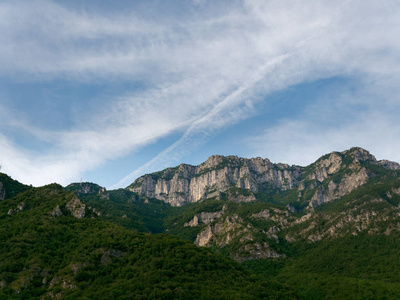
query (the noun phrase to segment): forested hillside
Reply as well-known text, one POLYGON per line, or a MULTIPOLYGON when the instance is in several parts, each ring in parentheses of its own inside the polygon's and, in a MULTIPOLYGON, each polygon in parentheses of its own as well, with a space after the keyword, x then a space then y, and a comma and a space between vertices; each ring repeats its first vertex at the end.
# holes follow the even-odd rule
MULTIPOLYGON (((197 201, 183 200, 184 190, 178 198, 164 194, 161 199, 149 196, 143 189, 136 193, 132 188, 137 182, 126 189, 108 190, 94 183, 73 183, 64 188, 56 184, 35 188, 22 184, 0 173, 2 197, 0 206, 0 296, 5 298, 125 299, 286 299, 400 299, 400 259, 400 172, 398 163, 377 160, 363 148, 353 148, 341 153, 335 152, 326 155, 307 167, 291 167, 283 164, 275 165, 258 159, 218 158, 215 168, 209 167, 215 158, 193 171, 196 185, 202 176, 208 176, 210 186, 201 187, 207 192, 197 201), (168 199, 182 199, 181 205, 171 205, 168 199)), ((144 177, 150 189, 166 184, 190 179, 180 177, 186 166, 164 170, 144 177)), ((170 192, 174 193, 189 186, 195 189, 195 184, 188 181, 188 185, 170 186, 170 192)))
POLYGON ((296 298, 295 293, 286 286, 274 281, 252 274, 233 260, 214 253, 207 249, 197 247, 191 243, 169 235, 155 235, 139 233, 100 218, 71 192, 66 192, 61 186, 54 184, 44 187, 31 189, 14 197, 0 202, 0 293, 0 298, 29 299, 49 299, 53 298, 74 299, 150 299, 198 298, 245 299, 274 298, 296 298))

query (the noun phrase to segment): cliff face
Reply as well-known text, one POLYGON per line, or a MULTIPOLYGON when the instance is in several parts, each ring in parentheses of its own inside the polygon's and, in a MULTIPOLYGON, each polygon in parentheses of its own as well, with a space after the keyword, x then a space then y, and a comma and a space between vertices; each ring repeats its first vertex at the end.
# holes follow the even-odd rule
POLYGON ((94 183, 88 182, 82 182, 80 183, 73 183, 65 187, 66 190, 74 192, 75 194, 79 196, 88 195, 92 195, 97 194, 99 195, 101 199, 109 199, 109 194, 106 189, 106 188, 100 186, 94 183))
POLYGON ((376 175, 370 166, 382 167, 387 170, 400 170, 400 164, 384 160, 379 161, 367 151, 361 148, 352 148, 342 152, 333 152, 322 157, 308 167, 292 166, 285 164, 273 164, 268 159, 256 158, 248 159, 235 156, 212 156, 206 161, 198 166, 194 166, 183 164, 175 168, 171 168, 155 173, 142 176, 129 186, 129 190, 151 198, 155 198, 175 206, 181 206, 187 203, 200 201, 209 198, 219 198, 223 192, 227 192, 232 187, 249 190, 250 194, 245 197, 241 195, 229 195, 231 200, 239 202, 247 202, 256 200, 253 193, 274 193, 293 189, 297 189, 298 201, 302 203, 307 202, 310 209, 314 209, 317 205, 342 197, 365 183, 376 175))
POLYGON ((273 164, 267 159, 258 158, 248 159, 235 156, 211 156, 207 161, 197 166, 187 165, 183 164, 176 168, 167 169, 161 172, 151 174, 142 176, 127 188, 132 191, 152 198, 156 198, 174 206, 181 206, 190 202, 197 202, 204 199, 214 197, 218 197, 218 193, 227 191, 231 187, 243 188, 253 192, 258 192, 270 189, 287 190, 295 187, 299 185, 301 174, 303 168, 298 166, 289 166, 285 164, 273 164))
POLYGON ((390 170, 396 170, 400 169, 400 164, 384 160, 379 161, 367 151, 361 148, 352 148, 342 152, 334 152, 321 158, 307 168, 303 175, 302 182, 298 189, 300 202, 302 196, 307 194, 312 193, 312 197, 309 201, 309 208, 313 209, 320 204, 334 200, 344 196, 348 194, 357 188, 365 184, 371 179, 378 175, 374 167, 382 167, 380 172, 385 169, 390 170))

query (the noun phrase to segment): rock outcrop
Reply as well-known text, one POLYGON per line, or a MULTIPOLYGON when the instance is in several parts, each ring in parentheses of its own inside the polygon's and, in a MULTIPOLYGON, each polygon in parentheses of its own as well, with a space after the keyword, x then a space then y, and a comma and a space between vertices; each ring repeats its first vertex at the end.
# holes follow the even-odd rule
POLYGON ((129 190, 150 198, 155 198, 175 206, 180 206, 192 202, 196 202, 210 198, 220 199, 221 195, 225 193, 228 199, 237 202, 248 202, 256 200, 255 193, 261 193, 268 194, 285 191, 292 189, 297 189, 298 201, 303 203, 307 201, 308 208, 312 209, 321 204, 342 197, 362 185, 375 176, 369 167, 373 165, 383 167, 390 170, 400 170, 400 164, 385 160, 377 161, 375 157, 362 148, 355 147, 342 152, 333 152, 322 157, 312 164, 306 167, 292 165, 271 163, 268 159, 256 158, 249 159, 232 156, 225 157, 218 155, 212 156, 206 161, 198 166, 194 166, 183 164, 175 168, 171 168, 155 173, 145 175, 139 178, 128 187, 129 190), (237 189, 232 191, 232 187, 237 189))
MULTIPOLYGON (((210 224, 201 231, 196 237, 195 244, 199 246, 208 247, 224 248, 232 244, 237 245, 230 249, 233 251, 229 255, 237 261, 242 262, 247 260, 251 260, 265 258, 273 258, 286 257, 286 254, 281 254, 272 249, 267 242, 259 242, 255 235, 259 234, 259 230, 253 227, 249 222, 245 221, 238 215, 230 215, 232 216, 221 217, 215 222, 210 224)), ((278 242, 278 237, 274 234, 280 230, 278 227, 274 226, 266 234, 268 238, 278 242)))
POLYGON ((66 206, 65 206, 68 211, 70 211, 73 216, 79 219, 83 218, 85 215, 85 211, 86 205, 81 202, 78 198, 74 197, 73 199, 68 202, 67 202, 66 206))
POLYGON ((54 217, 59 217, 63 215, 62 211, 61 210, 59 205, 57 205, 54 210, 49 214, 54 217))
MULTIPOLYGON (((365 150, 361 148, 352 148, 342 152, 334 152, 319 159, 313 166, 314 171, 303 179, 303 183, 306 181, 313 182, 310 189, 314 189, 313 195, 309 203, 309 208, 313 209, 319 205, 339 198, 348 194, 358 187, 367 183, 369 179, 374 176, 373 172, 368 170, 366 163, 383 166, 389 168, 395 168, 395 163, 391 163, 387 161, 384 163, 378 162, 375 157, 365 150)), ((302 191, 299 189, 300 195, 302 191)))
POLYGON ((216 224, 210 224, 202 231, 196 236, 195 244, 199 246, 205 246, 209 247, 215 243, 218 247, 222 247, 228 244, 236 237, 241 237, 248 236, 251 234, 248 228, 244 224, 243 220, 237 215, 229 216, 224 219, 219 220, 216 224))
POLYGON ((184 224, 185 227, 193 227, 201 225, 206 225, 214 221, 220 217, 223 213, 223 210, 215 212, 201 212, 194 216, 192 220, 184 224))
MULTIPOLYGON (((139 178, 132 184, 127 189, 146 196, 150 198, 155 198, 171 204, 173 206, 181 206, 190 202, 197 202, 208 198, 219 197, 218 193, 226 191, 231 187, 246 189, 252 192, 257 192, 270 189, 286 190, 298 186, 303 168, 298 166, 291 166, 284 164, 273 164, 267 159, 258 158, 248 159, 235 156, 211 156, 207 161, 197 166, 187 165, 183 164, 176 168, 172 168, 156 173, 146 175, 139 178)), ((252 201, 256 199, 250 195, 249 197, 238 197, 237 201, 252 201)))
POLYGON ((386 169, 395 170, 400 170, 400 165, 399 163, 386 160, 382 160, 378 161, 378 164, 386 168, 386 169))

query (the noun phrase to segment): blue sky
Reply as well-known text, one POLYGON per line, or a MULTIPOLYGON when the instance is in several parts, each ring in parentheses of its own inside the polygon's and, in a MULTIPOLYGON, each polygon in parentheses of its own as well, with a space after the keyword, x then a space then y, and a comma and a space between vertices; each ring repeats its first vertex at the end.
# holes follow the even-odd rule
POLYGON ((95 182, 108 188, 125 187, 140 175, 183 163, 198 164, 214 154, 269 158, 273 162, 307 165, 324 154, 357 146, 366 148, 379 159, 400 160, 400 38, 400 3, 396 1, 264 1, 259 0, 237 1, 83 1, 18 0, 0 2, 0 170, 22 182, 36 186, 54 182, 65 185, 81 180, 95 182))

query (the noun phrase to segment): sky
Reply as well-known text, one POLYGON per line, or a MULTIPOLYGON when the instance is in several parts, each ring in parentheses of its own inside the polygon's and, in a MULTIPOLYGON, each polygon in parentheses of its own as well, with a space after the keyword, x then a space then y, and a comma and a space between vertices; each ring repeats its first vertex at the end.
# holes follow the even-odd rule
POLYGON ((39 186, 55 182, 65 185, 81 181, 95 182, 110 189, 126 187, 141 175, 184 163, 198 165, 212 155, 232 155, 268 158, 272 161, 306 166, 328 152, 345 150, 357 146, 367 149, 378 158, 400 162, 400 2, 396 0, 291 1, 245 0, 214 1, 200 0, 110 1, 0 0, 0 159, 1 171, 24 183, 39 186))

